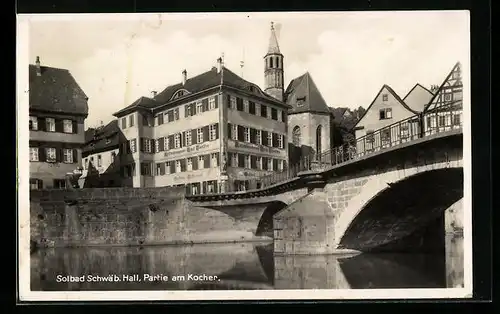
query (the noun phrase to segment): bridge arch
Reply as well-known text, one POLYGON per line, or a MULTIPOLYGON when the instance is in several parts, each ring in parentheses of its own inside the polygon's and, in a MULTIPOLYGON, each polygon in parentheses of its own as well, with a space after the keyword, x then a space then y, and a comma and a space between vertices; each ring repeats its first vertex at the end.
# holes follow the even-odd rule
POLYGON ((274 201, 269 203, 262 214, 258 223, 255 235, 260 236, 267 235, 265 236, 273 237, 273 216, 280 211, 288 206, 287 204, 282 201, 274 201))
POLYGON ((335 238, 337 247, 366 251, 393 242, 411 234, 435 220, 451 205, 463 197, 463 169, 461 165, 457 167, 450 167, 444 165, 429 165, 427 169, 415 168, 389 172, 371 178, 363 188, 363 192, 351 199, 350 204, 340 215, 335 227, 335 238))

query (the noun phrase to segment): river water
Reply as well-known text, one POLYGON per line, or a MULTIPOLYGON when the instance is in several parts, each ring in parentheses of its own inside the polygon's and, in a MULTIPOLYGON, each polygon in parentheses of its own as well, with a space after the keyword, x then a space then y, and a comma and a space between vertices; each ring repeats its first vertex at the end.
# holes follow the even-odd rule
POLYGON ((42 249, 31 254, 31 291, 40 291, 143 290, 244 290, 267 289, 356 289, 379 288, 442 288, 463 286, 463 242, 462 237, 447 239, 446 253, 438 255, 414 254, 392 254, 386 253, 374 254, 311 256, 274 256, 271 243, 206 244, 202 245, 174 246, 129 247, 42 249))

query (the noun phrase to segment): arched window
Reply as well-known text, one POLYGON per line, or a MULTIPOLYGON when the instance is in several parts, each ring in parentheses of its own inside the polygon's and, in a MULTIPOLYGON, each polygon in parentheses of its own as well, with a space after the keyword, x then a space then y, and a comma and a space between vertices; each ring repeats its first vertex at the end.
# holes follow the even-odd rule
POLYGON ((292 140, 294 145, 296 146, 300 146, 301 144, 301 130, 299 126, 295 126, 292 133, 292 140))
POLYGON ((322 127, 320 124, 317 128, 316 133, 316 153, 319 154, 322 152, 321 141, 322 143, 322 127))

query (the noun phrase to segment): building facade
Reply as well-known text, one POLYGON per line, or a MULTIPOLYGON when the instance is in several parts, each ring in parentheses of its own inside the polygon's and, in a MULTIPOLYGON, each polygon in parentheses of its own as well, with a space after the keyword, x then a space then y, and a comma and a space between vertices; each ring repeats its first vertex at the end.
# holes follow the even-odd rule
POLYGON ((120 164, 120 142, 124 142, 124 138, 118 126, 118 120, 113 120, 106 125, 96 128, 90 128, 85 131, 85 145, 82 150, 82 175, 79 179, 79 187, 84 188, 109 187, 132 187, 131 179, 123 176, 120 164))
POLYGON ((66 188, 66 182, 65 177, 67 173, 72 172, 81 165, 81 151, 85 141, 84 136, 84 123, 88 113, 88 98, 68 70, 40 65, 40 58, 37 57, 35 64, 29 64, 29 147, 30 169, 30 189, 37 189, 66 188))
POLYGON ((244 190, 261 187, 260 178, 286 168, 288 154, 287 139, 287 105, 263 92, 258 86, 243 79, 222 65, 222 59, 218 59, 217 66, 206 72, 191 78, 187 78, 187 72, 183 70, 181 83, 170 86, 151 97, 142 97, 129 106, 114 114, 118 120, 118 126, 125 140, 120 143, 120 162, 123 177, 130 178, 133 187, 178 186, 186 186, 188 194, 202 194, 244 190))

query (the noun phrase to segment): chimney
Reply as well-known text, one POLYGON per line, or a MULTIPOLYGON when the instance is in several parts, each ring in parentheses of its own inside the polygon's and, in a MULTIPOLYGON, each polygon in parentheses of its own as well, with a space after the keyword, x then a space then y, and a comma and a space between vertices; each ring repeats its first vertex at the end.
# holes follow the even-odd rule
POLYGON ((35 61, 36 67, 36 72, 37 76, 41 76, 41 72, 40 59, 38 55, 36 58, 36 63, 35 61))
POLYGON ((184 69, 182 72, 182 85, 185 85, 186 84, 187 76, 187 71, 184 69))
POLYGON ((222 69, 222 59, 220 56, 217 60, 217 73, 220 73, 222 69))
POLYGON ((151 91, 151 98, 153 98, 157 95, 157 91, 151 91))

